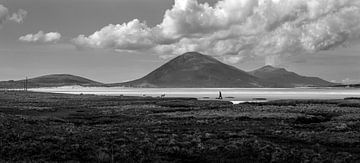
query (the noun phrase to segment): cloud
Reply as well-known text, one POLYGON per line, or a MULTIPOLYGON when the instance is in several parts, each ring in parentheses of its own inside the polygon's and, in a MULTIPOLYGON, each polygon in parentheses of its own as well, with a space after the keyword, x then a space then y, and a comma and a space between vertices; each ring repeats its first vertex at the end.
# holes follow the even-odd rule
POLYGON ((19 9, 18 12, 11 14, 9 12, 8 8, 7 8, 4 6, 0 4, 0 25, 1 25, 6 21, 12 21, 18 23, 22 23, 25 18, 27 15, 27 11, 23 10, 24 9, 19 9))
POLYGON ((343 80, 342 79, 341 83, 346 84, 359 84, 360 83, 360 79, 355 79, 347 78, 343 80))
POLYGON ((17 13, 13 13, 12 16, 8 17, 9 20, 19 23, 22 23, 27 15, 28 14, 27 11, 23 10, 24 9, 19 9, 17 13))
POLYGON ((122 24, 114 25, 111 24, 105 27, 88 37, 81 35, 76 39, 74 41, 77 45, 81 47, 104 48, 110 48, 122 50, 122 49, 127 50, 132 50, 147 49, 152 47, 155 45, 154 40, 155 36, 152 33, 151 29, 147 27, 146 23, 142 23, 136 19, 130 22, 122 24))
POLYGON ((0 25, 2 25, 7 19, 9 13, 8 9, 4 6, 0 4, 0 25))
POLYGON ((154 27, 148 27, 145 22, 141 22, 136 19, 127 23, 115 25, 109 25, 89 36, 81 35, 74 39, 74 44, 79 47, 104 48, 120 51, 146 51, 157 54, 163 58, 179 55, 188 51, 197 51, 223 59, 228 62, 237 62, 251 58, 264 58, 270 64, 278 63, 281 56, 312 54, 324 50, 331 50, 360 38, 360 1, 356 0, 262 0, 222 0, 212 6, 206 3, 200 3, 196 0, 175 0, 172 8, 166 11, 162 22, 154 27))
POLYGON ((42 31, 37 32, 39 33, 33 34, 28 34, 19 38, 19 40, 24 42, 41 43, 54 43, 58 42, 61 38, 61 34, 57 32, 53 32, 45 33, 42 31))

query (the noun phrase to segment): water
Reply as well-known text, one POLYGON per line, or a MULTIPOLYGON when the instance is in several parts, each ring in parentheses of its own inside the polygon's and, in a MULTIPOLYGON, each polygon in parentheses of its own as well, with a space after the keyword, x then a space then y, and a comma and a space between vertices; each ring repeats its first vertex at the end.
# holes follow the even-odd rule
POLYGON ((73 94, 84 94, 107 95, 120 96, 118 95, 131 96, 148 96, 157 97, 164 94, 168 97, 192 97, 200 99, 209 100, 216 99, 219 95, 220 90, 222 94, 223 100, 232 101, 239 103, 249 101, 260 100, 257 98, 262 98, 267 100, 288 99, 342 99, 348 97, 360 97, 360 89, 350 88, 134 88, 112 87, 92 87, 70 86, 65 87, 49 88, 43 88, 29 89, 32 91, 73 94))

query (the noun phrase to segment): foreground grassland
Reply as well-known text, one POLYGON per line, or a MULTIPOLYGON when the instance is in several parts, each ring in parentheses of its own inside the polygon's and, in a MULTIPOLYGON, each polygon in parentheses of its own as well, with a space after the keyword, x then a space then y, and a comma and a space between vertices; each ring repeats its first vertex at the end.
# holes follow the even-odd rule
POLYGON ((168 99, 133 97, 112 97, 85 95, 71 95, 17 92, 0 92, 0 162, 24 161, 29 162, 62 162, 66 161, 75 162, 324 162, 360 162, 360 99, 355 99, 319 101, 315 100, 301 101, 285 100, 259 104, 247 104, 233 105, 228 102, 214 101, 198 101, 194 99, 168 99))

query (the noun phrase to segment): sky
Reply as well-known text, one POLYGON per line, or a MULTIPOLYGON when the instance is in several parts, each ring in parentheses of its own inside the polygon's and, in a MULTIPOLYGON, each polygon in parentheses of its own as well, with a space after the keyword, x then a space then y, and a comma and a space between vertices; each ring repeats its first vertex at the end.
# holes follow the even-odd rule
POLYGON ((267 64, 285 68, 300 74, 310 76, 317 76, 330 81, 350 83, 360 83, 360 3, 356 0, 286 0, 279 2, 279 0, 98 0, 0 0, 0 80, 20 79, 58 73, 78 75, 102 82, 113 83, 137 79, 147 74, 176 56, 188 51, 198 51, 204 54, 212 56, 226 63, 247 71, 253 70, 267 64))

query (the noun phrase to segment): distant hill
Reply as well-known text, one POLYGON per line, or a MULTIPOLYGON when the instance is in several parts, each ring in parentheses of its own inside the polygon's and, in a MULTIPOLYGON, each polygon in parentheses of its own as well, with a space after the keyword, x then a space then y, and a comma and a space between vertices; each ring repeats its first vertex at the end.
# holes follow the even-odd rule
MULTIPOLYGON (((47 87, 51 87, 68 86, 72 85, 91 86, 102 86, 103 84, 99 82, 93 81, 92 80, 77 76, 65 74, 55 74, 53 75, 47 75, 39 77, 28 79, 28 88, 47 87)), ((0 88, 23 88, 24 86, 25 80, 11 81, 13 80, 9 81, 1 81, 0 84, 0 88)))
POLYGON ((112 86, 118 86, 141 87, 158 87, 169 88, 167 87, 176 88, 187 88, 198 87, 202 88, 227 87, 267 87, 274 86, 235 67, 225 64, 209 56, 204 55, 196 52, 189 52, 175 58, 144 77, 140 79, 124 83, 114 84, 109 85, 112 86))
POLYGON ((318 87, 325 86, 332 86, 336 83, 332 83, 317 77, 312 77, 302 76, 297 74, 293 72, 290 72, 283 68, 279 68, 271 66, 266 66, 250 72, 249 71, 250 74, 267 81, 270 82, 274 83, 277 87, 295 87, 316 86, 320 86, 318 87))
MULTIPOLYGON (((142 78, 130 82, 110 84, 105 84, 81 77, 67 74, 59 74, 49 75, 28 79, 28 88, 49 87, 55 87, 76 85, 85 86, 100 86, 113 87, 117 86, 134 87, 170 88, 259 88, 263 87, 274 88, 315 86, 315 87, 330 86, 335 86, 335 84, 316 77, 308 77, 299 75, 293 72, 290 72, 283 68, 278 68, 270 66, 266 66, 250 72, 246 72, 232 66, 223 63, 209 56, 194 52, 189 52, 173 59, 142 78)), ((0 82, 0 88, 23 88, 24 86, 25 80, 19 80, 17 81, 4 81, 0 82)))

